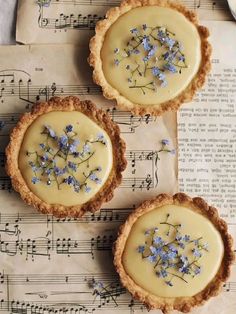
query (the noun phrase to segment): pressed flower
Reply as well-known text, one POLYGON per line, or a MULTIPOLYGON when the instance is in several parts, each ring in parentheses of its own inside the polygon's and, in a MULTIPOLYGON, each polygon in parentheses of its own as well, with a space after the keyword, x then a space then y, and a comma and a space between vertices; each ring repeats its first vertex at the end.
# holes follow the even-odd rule
POLYGON ((66 132, 68 132, 68 133, 73 131, 73 126, 71 125, 67 125, 66 128, 66 132))
MULTIPOLYGON (((190 276, 193 278, 201 273, 201 267, 200 262, 203 252, 207 253, 208 251, 204 249, 207 246, 201 242, 201 238, 192 240, 190 235, 181 233, 182 224, 179 223, 175 224, 170 221, 170 214, 168 213, 164 222, 160 222, 160 225, 165 225, 168 229, 167 233, 163 232, 165 238, 162 238, 157 227, 152 228, 145 231, 145 235, 149 237, 144 244, 138 246, 137 251, 142 254, 142 258, 147 259, 150 263, 154 264, 155 273, 160 279, 165 278, 165 282, 167 285, 172 287, 174 285, 173 280, 181 280, 188 284, 186 276, 190 276), (192 249, 192 245, 197 241, 198 245, 192 249), (157 237, 155 231, 159 233, 157 237), (167 234, 168 240, 165 239, 167 234), (172 231, 170 233, 170 227, 172 231)), ((163 140, 163 146, 169 145, 168 141, 163 140)))
POLYGON ((33 184, 35 184, 41 181, 40 180, 40 179, 36 177, 33 177, 31 181, 32 181, 33 184))

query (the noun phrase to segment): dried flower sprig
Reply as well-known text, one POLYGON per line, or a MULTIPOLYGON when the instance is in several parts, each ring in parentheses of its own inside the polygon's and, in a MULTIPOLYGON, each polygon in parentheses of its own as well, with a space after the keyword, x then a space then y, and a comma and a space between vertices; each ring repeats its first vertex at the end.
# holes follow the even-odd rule
POLYGON ((91 170, 89 162, 95 153, 94 145, 99 144, 106 146, 107 144, 105 137, 102 133, 98 133, 96 137, 92 140, 86 140, 84 144, 81 143, 72 125, 67 125, 64 130, 64 134, 58 136, 54 130, 49 126, 45 125, 41 134, 45 135, 45 141, 39 144, 39 149, 33 152, 27 151, 27 156, 35 159, 28 161, 33 173, 32 183, 36 184, 40 182, 45 183, 48 185, 55 183, 60 190, 62 184, 66 184, 73 187, 74 191, 78 193, 83 189, 88 194, 91 190, 91 186, 89 186, 89 182, 94 182, 97 184, 101 184, 101 180, 97 174, 102 171, 101 165, 91 170), (81 167, 85 162, 88 170, 87 172, 83 171, 83 181, 78 181, 77 176, 81 167), (63 166, 58 167, 58 159, 62 160, 63 166))
POLYGON ((129 88, 136 89, 140 89, 145 96, 147 90, 155 92, 160 87, 164 88, 168 85, 166 73, 167 72, 174 74, 178 73, 181 74, 183 68, 187 68, 186 59, 183 50, 182 44, 175 38, 175 34, 167 29, 166 27, 150 27, 145 24, 141 27, 137 27, 130 30, 131 36, 127 43, 126 47, 123 50, 119 48, 115 48, 114 51, 115 56, 114 63, 116 66, 120 66, 124 60, 135 60, 135 66, 126 63, 125 67, 129 74, 128 80, 129 88), (153 79, 151 82, 149 81, 143 84, 143 80, 146 76, 148 71, 150 72, 153 79), (140 78, 142 78, 142 83, 138 83, 140 78))
POLYGON ((190 235, 186 235, 181 234, 181 224, 174 224, 169 221, 170 214, 167 214, 165 221, 158 224, 167 226, 167 230, 165 236, 169 238, 167 242, 159 233, 159 228, 157 227, 145 231, 146 240, 144 245, 141 245, 137 248, 138 252, 142 254, 142 258, 145 259, 154 264, 154 269, 157 277, 162 278, 168 286, 172 287, 174 279, 182 280, 183 282, 188 283, 188 278, 193 278, 201 273, 202 269, 202 265, 200 264, 200 260, 204 253, 209 252, 208 244, 203 242, 202 236, 196 239, 191 239, 190 235), (189 255, 186 256, 186 251, 189 255))
POLYGON ((90 287, 93 291, 93 295, 96 297, 94 298, 99 297, 101 301, 104 300, 107 302, 110 298, 113 301, 116 306, 118 306, 116 299, 121 295, 126 293, 126 289, 119 284, 121 283, 114 281, 116 282, 112 282, 106 285, 106 284, 100 281, 98 281, 93 278, 94 279, 89 280, 88 283, 89 289, 90 287))

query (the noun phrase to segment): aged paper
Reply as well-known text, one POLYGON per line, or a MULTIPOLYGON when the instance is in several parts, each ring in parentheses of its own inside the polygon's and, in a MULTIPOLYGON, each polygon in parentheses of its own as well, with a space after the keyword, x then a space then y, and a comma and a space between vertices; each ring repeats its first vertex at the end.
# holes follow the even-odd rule
MULTIPOLYGON (((236 238, 236 195, 235 191, 236 181, 236 75, 236 54, 235 50, 236 44, 236 26, 235 22, 206 22, 205 24, 209 27, 211 34, 211 40, 213 47, 212 71, 205 87, 197 96, 191 104, 184 105, 178 114, 179 176, 179 189, 193 196, 198 195, 203 197, 210 203, 221 209, 220 210, 221 217, 227 221, 230 233, 236 238)), ((236 266, 234 265, 231 279, 226 286, 230 292, 212 301, 212 307, 204 309, 199 313, 215 313, 213 304, 217 304, 217 313, 233 314, 236 310, 236 266)))
POLYGON ((177 155, 172 153, 176 146, 176 114, 168 114, 160 118, 153 118, 148 115, 141 118, 126 112, 114 109, 113 104, 103 98, 99 87, 94 85, 91 80, 91 70, 85 61, 88 53, 85 49, 70 45, 50 45, 46 46, 7 46, 0 49, 0 166, 0 266, 1 293, 0 312, 26 314, 71 313, 112 313, 119 312, 126 313, 143 311, 145 307, 133 300, 121 285, 113 268, 111 248, 119 226, 133 209, 140 202, 161 192, 173 193, 177 191, 177 155), (121 186, 116 190, 114 199, 99 212, 93 215, 89 214, 80 219, 57 219, 50 216, 38 214, 35 210, 24 205, 17 194, 12 191, 10 181, 4 171, 5 156, 4 149, 8 141, 8 135, 22 112, 28 111, 36 101, 48 99, 53 96, 65 96, 68 95, 78 95, 81 99, 89 98, 109 112, 120 127, 127 146, 126 156, 128 163, 121 186), (105 287, 97 295, 91 284, 93 280, 104 282, 105 287), (171 143, 166 147, 171 153, 162 151, 161 139, 168 139, 171 143))
MULTIPOLYGON (((16 37, 16 41, 26 44, 53 43, 72 43, 87 44, 89 39, 92 35, 97 21, 104 18, 106 12, 110 7, 119 5, 120 1, 118 0, 48 0, 48 4, 44 5, 38 5, 36 0, 18 0, 18 12, 16 37)), ((182 2, 191 9, 197 11, 201 19, 218 20, 229 20, 233 19, 228 8, 227 0, 220 0, 216 1, 210 0, 183 0, 182 2)))

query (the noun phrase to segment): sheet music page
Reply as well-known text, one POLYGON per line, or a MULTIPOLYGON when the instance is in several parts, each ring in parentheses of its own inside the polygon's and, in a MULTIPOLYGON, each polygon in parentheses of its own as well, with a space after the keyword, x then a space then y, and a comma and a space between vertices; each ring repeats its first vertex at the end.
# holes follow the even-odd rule
MULTIPOLYGON (((51 0, 47 6, 38 5, 36 0, 18 0, 18 12, 16 37, 16 41, 26 44, 53 43, 68 43, 87 44, 94 31, 95 25, 97 21, 104 18, 106 12, 110 7, 119 5, 120 0, 51 0)), ((182 2, 191 9, 196 11, 199 15, 200 19, 219 20, 229 20, 233 19, 229 11, 227 1, 225 0, 183 0, 182 2)))
POLYGON ((140 303, 133 301, 131 297, 119 283, 118 278, 113 268, 113 259, 111 249, 119 227, 133 208, 145 199, 152 197, 160 192, 173 193, 177 191, 177 155, 173 151, 176 147, 176 114, 171 113, 155 119, 149 115, 139 118, 127 112, 114 109, 113 103, 103 98, 99 87, 94 85, 91 80, 91 70, 85 61, 89 51, 72 45, 6 46, 0 49, 0 198, 0 284, 0 313, 38 314, 61 313, 115 313, 117 308, 119 313, 141 312, 144 308, 140 303), (114 199, 96 214, 88 214, 80 219, 59 219, 37 213, 34 209, 26 206, 17 194, 12 191, 10 182, 4 171, 5 156, 4 152, 10 130, 14 127, 21 113, 29 110, 35 101, 46 100, 53 96, 65 96, 68 95, 77 95, 82 99, 89 98, 109 112, 114 120, 119 124, 123 137, 127 144, 126 156, 128 163, 121 186, 116 190, 114 199), (97 294, 91 284, 93 279, 103 282, 106 287, 97 294), (166 147, 170 152, 162 151, 161 139, 168 139, 171 143, 166 147))
MULTIPOLYGON (((236 70, 236 22, 205 22, 211 33, 211 41, 214 47, 213 51, 212 70, 206 85, 191 104, 184 105, 181 109, 178 114, 179 176, 179 189, 192 196, 197 195, 204 197, 209 203, 220 209, 221 217, 225 219, 228 224, 230 232, 236 241, 236 196, 235 192, 236 180, 236 70)), ((226 294, 216 300, 217 313, 234 314, 236 307, 236 267, 234 264, 231 278, 225 288, 229 290, 226 294), (222 304, 217 302, 221 298, 222 304), (227 309, 223 308, 227 305, 227 309)), ((209 313, 214 313, 213 309, 209 313)))

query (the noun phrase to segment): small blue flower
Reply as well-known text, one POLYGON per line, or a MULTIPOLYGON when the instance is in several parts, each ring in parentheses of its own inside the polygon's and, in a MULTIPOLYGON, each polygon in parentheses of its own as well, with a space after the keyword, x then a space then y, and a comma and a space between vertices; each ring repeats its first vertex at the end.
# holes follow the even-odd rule
POLYGON ((36 177, 33 177, 31 181, 32 181, 33 184, 35 184, 41 181, 40 180, 40 179, 36 177))
POLYGON ((168 247, 170 251, 175 252, 177 253, 178 251, 174 244, 169 244, 168 247))
POLYGON ((63 169, 56 166, 55 166, 53 170, 54 170, 54 174, 57 176, 61 176, 66 172, 66 168, 63 168, 63 169))
POLYGON ((77 165, 73 162, 69 161, 68 163, 68 167, 74 171, 76 172, 77 168, 77 165))
POLYGON ((74 185, 75 181, 75 180, 72 176, 68 176, 68 177, 64 179, 64 182, 68 184, 69 185, 74 185))
POLYGON ((91 149, 89 145, 88 144, 84 144, 83 147, 83 154, 87 154, 91 152, 91 149))
POLYGON ((77 146, 78 146, 80 142, 77 138, 77 140, 74 140, 69 146, 69 152, 73 154, 77 152, 77 146))
POLYGON ((101 140, 99 141, 104 140, 104 134, 102 133, 98 133, 97 136, 97 140, 101 140))
POLYGON ((73 130, 73 126, 71 125, 67 125, 66 128, 66 132, 72 132, 73 130))
POLYGON ((97 180, 97 176, 94 172, 90 174, 89 179, 93 181, 96 181, 97 180))
POLYGON ((138 248, 138 252, 141 253, 143 253, 145 250, 145 246, 139 246, 138 248))
POLYGON ((185 246, 183 242, 180 242, 178 243, 180 248, 184 249, 185 247, 185 246))
POLYGON ((157 244, 162 244, 163 242, 162 238, 160 237, 154 237, 153 240, 154 243, 157 244))
POLYGON ((115 54, 119 53, 119 48, 115 48, 114 51, 115 54))
POLYGON ((150 235, 151 233, 151 229, 147 230, 146 230, 144 234, 146 235, 150 235))
POLYGON ((176 42, 174 39, 167 37, 166 38, 165 42, 167 46, 168 46, 170 50, 172 49, 176 42))
POLYGON ((150 257, 149 255, 147 259, 152 263, 156 262, 157 259, 155 255, 150 255, 150 257))
POLYGON ((176 68, 173 64, 168 62, 168 64, 167 62, 164 66, 165 69, 173 73, 177 73, 177 69, 176 68))
POLYGON ((107 140, 105 138, 104 134, 100 132, 101 133, 98 133, 97 137, 97 141, 98 141, 106 145, 107 144, 107 140))
POLYGON ((164 139, 161 141, 162 145, 169 145, 170 143, 171 142, 167 139, 164 139))
POLYGON ((159 80, 164 81, 166 80, 166 75, 165 74, 161 72, 158 76, 159 80))
POLYGON ((134 52, 133 53, 137 55, 138 54, 140 54, 140 50, 136 49, 132 51, 134 52))
POLYGON ((168 258, 171 260, 175 259, 177 257, 177 253, 173 251, 172 252, 168 252, 168 258))
POLYGON ((189 242, 190 240, 190 236, 189 235, 185 235, 183 238, 183 239, 185 242, 189 242))
POLYGON ((149 248, 152 254, 156 256, 157 254, 157 248, 153 246, 149 246, 151 247, 149 248))
POLYGON ((53 169, 49 168, 47 169, 46 169, 45 173, 49 176, 52 172, 53 169))
POLYGON ((187 257, 183 255, 181 255, 180 258, 180 260, 185 264, 189 263, 188 262, 188 257, 187 257))
POLYGON ((176 234, 176 239, 175 237, 176 241, 178 241, 178 242, 182 240, 184 238, 182 236, 178 234, 177 236, 176 234))
POLYGON ((34 173, 40 170, 40 168, 35 165, 31 160, 29 163, 29 165, 30 165, 32 170, 34 173))
POLYGON ((40 142, 39 146, 41 149, 45 149, 46 148, 45 144, 41 143, 40 142))
POLYGON ((194 271, 195 275, 197 275, 201 273, 201 267, 196 267, 194 271))
POLYGON ((65 148, 68 143, 68 137, 66 135, 62 135, 59 139, 59 144, 60 148, 65 148))
POLYGON ((178 61, 185 62, 185 56, 184 55, 180 55, 178 59, 180 60, 178 61))
POLYGON ((144 48, 145 51, 150 51, 152 46, 150 44, 150 40, 149 36, 144 36, 144 38, 142 40, 142 44, 144 48))
POLYGON ((118 59, 115 59, 114 62, 115 65, 118 66, 119 66, 120 62, 118 59))
POLYGON ((101 281, 97 281, 94 279, 93 279, 90 284, 93 289, 99 290, 104 288, 104 286, 102 282, 101 281))
POLYGON ((90 174, 89 179, 93 181, 97 184, 101 184, 101 181, 94 172, 90 174))
POLYGON ((173 149, 169 152, 173 155, 177 154, 176 153, 176 150, 174 149, 173 149))
POLYGON ((163 55, 164 60, 169 60, 170 52, 167 52, 164 54, 163 55))
POLYGON ((152 46, 150 51, 148 52, 148 56, 149 58, 155 55, 156 49, 157 51, 157 46, 152 46))
POLYGON ((160 86, 163 88, 167 86, 168 84, 167 80, 164 80, 162 81, 160 86))
POLYGON ((134 28, 130 30, 131 33, 137 35, 139 33, 137 28, 134 28))
POLYGON ((205 250, 208 251, 209 250, 209 246, 208 243, 206 243, 201 247, 205 250))
POLYGON ((159 75, 161 72, 159 68, 155 66, 152 68, 152 73, 155 77, 159 76, 159 75))
POLYGON ((157 38, 162 42, 160 43, 164 43, 166 39, 166 34, 161 30, 159 30, 157 34, 157 38))
POLYGON ((157 276, 160 278, 164 278, 168 276, 168 273, 167 272, 163 267, 160 271, 156 272, 157 276))
POLYGON ((86 185, 85 188, 85 192, 88 193, 92 190, 91 187, 90 187, 86 185))
POLYGON ((47 154, 43 154, 45 155, 41 156, 41 160, 44 162, 49 160, 49 158, 47 154))
POLYGON ((179 271, 184 274, 189 274, 189 267, 187 266, 181 266, 183 267, 179 268, 179 271))
POLYGON ((200 251, 198 249, 194 248, 192 251, 194 256, 198 258, 200 258, 202 255, 200 251))
POLYGON ((50 137, 55 138, 56 136, 56 134, 53 129, 48 126, 45 126, 46 129, 50 137))

